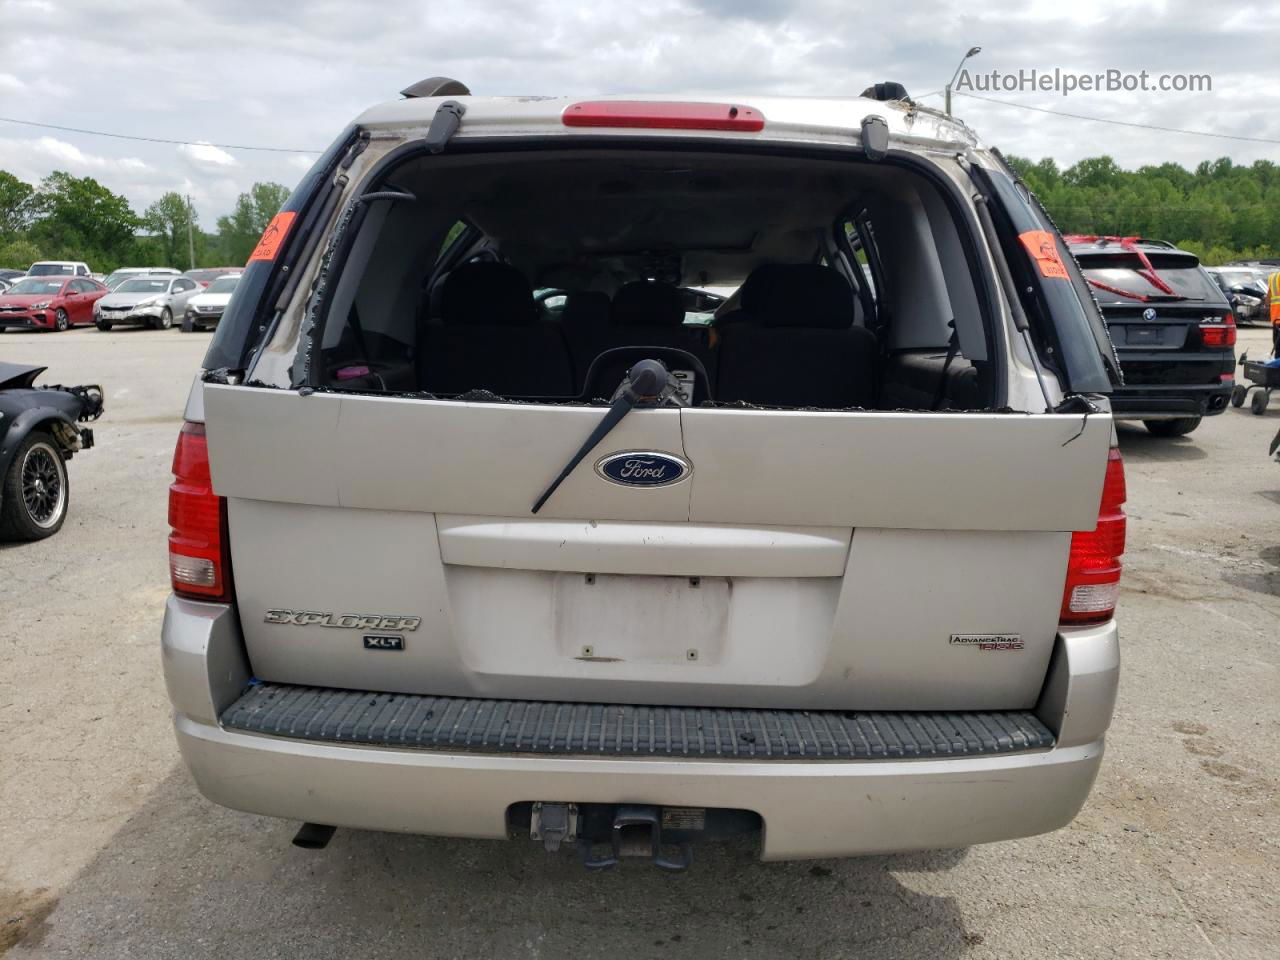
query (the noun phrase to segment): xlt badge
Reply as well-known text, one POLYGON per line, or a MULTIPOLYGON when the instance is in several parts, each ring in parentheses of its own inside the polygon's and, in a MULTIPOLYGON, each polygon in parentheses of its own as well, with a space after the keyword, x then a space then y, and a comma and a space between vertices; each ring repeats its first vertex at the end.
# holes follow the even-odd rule
POLYGON ((1025 645, 1020 635, 1010 634, 951 634, 950 639, 950 644, 974 647, 981 651, 1023 650, 1025 645))
POLYGON ((405 650, 405 641, 403 637, 386 635, 364 635, 363 640, 364 649, 377 650, 400 651, 405 650))

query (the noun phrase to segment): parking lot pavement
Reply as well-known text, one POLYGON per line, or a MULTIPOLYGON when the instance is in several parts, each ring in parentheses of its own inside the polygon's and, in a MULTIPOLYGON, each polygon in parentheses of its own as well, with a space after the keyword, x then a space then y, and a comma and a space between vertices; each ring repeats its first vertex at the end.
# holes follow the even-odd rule
MULTIPOLYGON (((1232 408, 1185 439, 1159 441, 1139 426, 1119 429, 1128 471, 1130 526, 1122 615, 1124 670, 1117 715, 1097 789, 1076 823, 1053 835, 961 851, 812 863, 760 864, 748 842, 704 847, 691 873, 672 877, 635 862, 613 872, 588 874, 567 855, 550 857, 526 842, 496 843, 340 831, 326 852, 305 852, 289 845, 294 825, 216 808, 197 795, 173 747, 158 659, 159 622, 166 593, 166 485, 184 398, 208 337, 169 332, 88 330, 56 335, 0 334, 0 359, 49 364, 48 382, 102 381, 108 410, 96 427, 98 446, 71 463, 72 505, 66 527, 49 542, 0 548, 0 946, 14 957, 629 957, 997 957, 1274 958, 1280 938, 1280 682, 1276 641, 1280 610, 1280 464, 1268 462, 1265 446, 1280 425, 1280 402, 1263 418, 1232 408)), ((1256 357, 1267 351, 1265 330, 1241 335, 1256 357)))

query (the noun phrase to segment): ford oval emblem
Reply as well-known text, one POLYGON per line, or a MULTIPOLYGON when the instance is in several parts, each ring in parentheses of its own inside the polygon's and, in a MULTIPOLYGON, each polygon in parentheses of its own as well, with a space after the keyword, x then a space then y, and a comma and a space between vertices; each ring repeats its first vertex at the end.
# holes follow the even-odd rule
POLYGON ((1146 308, 1142 314, 1142 318, 1147 321, 1152 321, 1156 319, 1157 314, 1154 308, 1146 308))
POLYGON ((644 487, 654 487, 669 486, 682 480, 690 474, 691 468, 687 461, 670 454, 647 451, 627 451, 603 456, 595 465, 596 473, 605 480, 622 485, 644 487))

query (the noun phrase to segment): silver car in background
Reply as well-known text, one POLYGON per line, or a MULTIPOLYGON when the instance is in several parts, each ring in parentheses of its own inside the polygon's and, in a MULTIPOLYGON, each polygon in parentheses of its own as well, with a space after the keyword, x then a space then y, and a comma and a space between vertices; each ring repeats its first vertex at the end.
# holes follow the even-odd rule
POLYGON ((154 329, 167 329, 172 326, 174 318, 183 314, 190 298, 201 289, 195 281, 181 276, 145 275, 126 280, 95 304, 94 319, 99 330, 108 331, 116 324, 126 324, 150 326, 154 329))
POLYGON ((164 267, 123 267, 113 271, 102 281, 109 289, 114 290, 128 279, 141 276, 155 275, 178 276, 182 272, 174 268, 164 267))

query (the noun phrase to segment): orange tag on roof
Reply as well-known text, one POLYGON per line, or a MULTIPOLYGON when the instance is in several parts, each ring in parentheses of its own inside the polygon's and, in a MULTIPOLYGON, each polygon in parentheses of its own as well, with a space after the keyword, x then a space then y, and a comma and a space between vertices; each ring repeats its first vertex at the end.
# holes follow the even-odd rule
POLYGON ((1047 231, 1028 231, 1019 235, 1020 240, 1039 268, 1042 276, 1067 279, 1068 274, 1060 255, 1053 234, 1047 231))
POLYGON ((275 259, 283 243, 296 216, 296 212, 280 212, 271 220, 258 243, 248 258, 248 262, 259 261, 271 261, 275 259))

